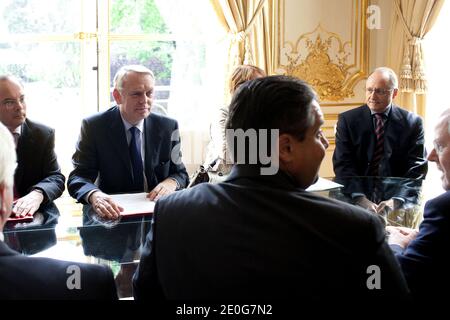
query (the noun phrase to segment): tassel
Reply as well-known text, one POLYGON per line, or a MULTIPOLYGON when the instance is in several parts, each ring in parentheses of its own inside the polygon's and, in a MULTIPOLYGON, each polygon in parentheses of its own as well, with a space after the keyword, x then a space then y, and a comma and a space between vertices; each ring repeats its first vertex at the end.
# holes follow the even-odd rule
POLYGON ((405 47, 404 52, 403 62, 401 67, 400 78, 400 91, 403 92, 412 92, 413 90, 413 84, 412 79, 413 79, 411 63, 410 57, 409 44, 410 46, 409 42, 405 47))

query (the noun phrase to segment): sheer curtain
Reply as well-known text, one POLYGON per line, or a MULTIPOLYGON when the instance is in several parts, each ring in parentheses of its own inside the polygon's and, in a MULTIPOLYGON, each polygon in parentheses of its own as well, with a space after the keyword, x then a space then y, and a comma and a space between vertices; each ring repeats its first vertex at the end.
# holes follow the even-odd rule
MULTIPOLYGON (((425 137, 427 150, 430 152, 433 148, 434 128, 441 113, 450 107, 450 102, 448 98, 449 85, 448 80, 450 68, 450 60, 447 53, 450 52, 450 44, 447 39, 450 28, 450 1, 445 1, 438 18, 433 28, 426 37, 423 42, 423 49, 426 56, 426 67, 428 84, 427 101, 425 123, 425 137)), ((431 181, 437 181, 430 186, 426 184, 425 197, 427 199, 433 198, 443 192, 440 182, 440 178, 441 174, 434 163, 430 163, 427 178, 431 181)))
POLYGON ((215 111, 223 102, 225 68, 227 63, 225 34, 216 17, 210 2, 203 0, 180 1, 176 0, 155 0, 160 12, 176 40, 176 47, 173 60, 168 107, 168 115, 179 121, 182 142, 183 160, 190 173, 202 163, 206 152, 205 148, 209 140, 209 126, 215 111))

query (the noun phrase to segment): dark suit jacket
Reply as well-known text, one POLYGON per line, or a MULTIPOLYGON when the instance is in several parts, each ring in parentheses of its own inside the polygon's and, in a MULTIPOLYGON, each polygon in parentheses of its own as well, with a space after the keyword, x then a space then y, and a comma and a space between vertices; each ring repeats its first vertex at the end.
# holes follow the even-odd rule
POLYGON ((414 297, 418 300, 448 300, 448 289, 450 285, 449 263, 450 259, 449 249, 450 243, 450 190, 437 197, 425 203, 424 218, 420 226, 418 235, 403 252, 399 246, 396 245, 390 246, 395 252, 403 271, 408 284, 414 297))
POLYGON ((72 262, 55 260, 46 258, 38 258, 28 257, 17 253, 6 246, 7 245, 0 240, 0 300, 9 299, 52 299, 56 300, 63 299, 117 299, 117 295, 113 275, 110 269, 105 266, 84 264, 72 262), (81 283, 81 288, 69 290, 66 282, 73 283, 69 277, 75 273, 67 268, 72 265, 77 265, 80 269, 81 283))
MULTIPOLYGON (((104 112, 95 115, 83 120, 80 136, 73 159, 74 169, 70 174, 68 181, 69 194, 80 202, 85 203, 84 196, 93 189, 98 189, 109 194, 144 191, 134 189, 133 184, 131 162, 123 122, 117 105, 104 112)), ((178 137, 172 137, 173 133, 178 130, 177 121, 152 113, 144 121, 145 147, 145 173, 150 191, 159 183, 169 177, 176 179, 182 188, 188 184, 188 177, 185 167, 181 161, 181 155, 178 164, 172 161, 172 154, 176 156, 180 154, 180 141, 178 137)))
POLYGON ((272 176, 261 176, 257 167, 236 165, 225 182, 217 184, 200 184, 194 187, 160 199, 156 205, 152 232, 148 234, 147 242, 134 278, 134 294, 136 299, 150 299, 154 298, 219 300, 301 298, 306 300, 329 301, 339 299, 385 296, 398 296, 401 300, 407 293, 407 288, 399 267, 384 238, 384 230, 376 217, 359 208, 298 189, 290 178, 281 171, 272 176), (368 277, 367 268, 372 265, 378 265, 382 271, 382 290, 368 290, 366 284, 368 277))
MULTIPOLYGON (((424 178, 427 172, 426 150, 424 144, 424 133, 422 121, 420 117, 393 104, 385 125, 384 146, 384 155, 381 165, 381 176, 387 177, 424 178)), ((375 144, 375 137, 373 121, 368 105, 364 105, 340 114, 337 124, 336 139, 336 146, 333 156, 333 164, 336 177, 359 176, 367 176, 368 174, 373 155, 375 144)))
POLYGON ((54 149, 55 139, 55 133, 53 129, 26 119, 22 127, 22 132, 19 138, 17 148, 17 159, 18 163, 14 178, 16 192, 20 198, 25 195, 35 188, 41 189, 45 195, 45 199, 39 210, 45 214, 58 214, 59 212, 53 201, 62 195, 65 187, 65 178, 61 173, 60 169, 54 149))

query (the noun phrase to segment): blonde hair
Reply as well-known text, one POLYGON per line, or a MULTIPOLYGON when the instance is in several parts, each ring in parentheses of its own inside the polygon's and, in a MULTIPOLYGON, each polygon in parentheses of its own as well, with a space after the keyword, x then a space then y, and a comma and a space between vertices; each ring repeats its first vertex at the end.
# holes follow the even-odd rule
POLYGON ((8 129, 0 122, 0 184, 5 184, 6 186, 13 187, 13 181, 14 173, 16 165, 16 155, 15 146, 12 135, 8 129))
POLYGON ((258 67, 251 65, 240 65, 234 69, 229 82, 230 93, 233 94, 240 85, 245 82, 260 77, 265 77, 266 75, 265 71, 261 69, 258 67))

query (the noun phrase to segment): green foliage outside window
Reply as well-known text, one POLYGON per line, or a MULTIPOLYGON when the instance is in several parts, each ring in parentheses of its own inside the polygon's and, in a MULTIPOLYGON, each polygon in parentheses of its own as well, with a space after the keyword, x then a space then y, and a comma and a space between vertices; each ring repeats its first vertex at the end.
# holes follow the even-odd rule
MULTIPOLYGON (((156 79, 158 85, 169 85, 170 81, 172 64, 173 60, 172 55, 175 49, 175 41, 149 41, 143 42, 128 41, 114 44, 111 53, 111 75, 113 76, 120 67, 125 64, 141 64, 147 66, 155 73, 156 79)), ((116 0, 111 2, 110 15, 110 32, 114 34, 142 34, 149 35, 170 34, 170 30, 162 18, 154 0, 138 0, 134 1, 124 0, 116 0)))

